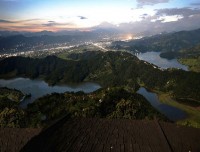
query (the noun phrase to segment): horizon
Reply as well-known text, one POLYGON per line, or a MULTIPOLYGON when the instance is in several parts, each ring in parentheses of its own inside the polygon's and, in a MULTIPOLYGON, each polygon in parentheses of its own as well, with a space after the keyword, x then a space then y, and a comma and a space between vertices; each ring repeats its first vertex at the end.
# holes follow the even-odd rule
POLYGON ((146 32, 150 31, 155 33, 197 29, 200 24, 200 3, 196 0, 187 1, 185 0, 147 0, 149 1, 141 0, 128 0, 124 1, 120 0, 101 0, 93 1, 87 0, 83 1, 79 0, 74 1, 54 0, 49 1, 45 0, 44 1, 34 0, 0 0, 0 29, 7 31, 17 31, 32 32, 49 31, 56 32, 68 30, 77 30, 88 31, 100 28, 112 28, 123 32, 138 33, 146 32))

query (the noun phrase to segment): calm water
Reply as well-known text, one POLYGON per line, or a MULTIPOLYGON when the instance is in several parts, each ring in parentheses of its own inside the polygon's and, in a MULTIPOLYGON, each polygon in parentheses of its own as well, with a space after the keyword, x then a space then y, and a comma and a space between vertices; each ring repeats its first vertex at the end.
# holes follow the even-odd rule
POLYGON ((161 52, 147 52, 145 53, 140 53, 134 54, 141 60, 143 60, 158 66, 159 67, 163 69, 171 68, 175 68, 184 69, 182 70, 188 71, 188 67, 184 65, 183 65, 176 60, 178 59, 167 60, 169 59, 162 58, 159 56, 161 52))
POLYGON ((75 92, 82 91, 86 93, 90 93, 102 87, 101 86, 95 83, 91 83, 87 82, 88 83, 83 83, 75 85, 64 85, 50 86, 49 87, 47 83, 41 80, 31 80, 27 78, 15 78, 17 79, 6 80, 0 79, 0 87, 4 87, 13 88, 17 89, 21 91, 25 94, 27 94, 31 93, 31 98, 28 98, 23 101, 20 105, 23 107, 26 107, 28 103, 32 103, 34 100, 47 94, 50 94, 54 92, 61 93, 63 93, 67 91, 72 92, 72 91, 75 92))
POLYGON ((172 106, 170 106, 166 104, 161 103, 158 98, 158 96, 154 93, 148 91, 144 88, 142 87, 136 92, 142 95, 150 102, 153 107, 154 107, 159 111, 169 118, 170 120, 175 121, 180 120, 186 118, 187 114, 183 111, 179 109, 172 106))

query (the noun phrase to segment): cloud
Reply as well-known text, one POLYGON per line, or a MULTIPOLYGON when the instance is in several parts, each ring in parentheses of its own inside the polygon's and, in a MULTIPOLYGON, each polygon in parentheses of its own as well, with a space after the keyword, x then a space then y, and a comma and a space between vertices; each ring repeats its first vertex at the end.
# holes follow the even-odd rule
POLYGON ((143 7, 145 5, 153 5, 161 3, 166 3, 170 1, 168 0, 137 0, 138 6, 139 7, 143 7))
POLYGON ((44 26, 49 27, 60 25, 62 25, 60 23, 56 23, 55 21, 48 21, 48 23, 41 24, 44 26))
POLYGON ((50 23, 55 23, 55 21, 47 21, 50 23))
POLYGON ((17 23, 21 23, 34 22, 38 21, 38 22, 43 20, 41 19, 34 19, 20 20, 8 20, 0 19, 0 23, 13 23, 13 24, 17 23))
POLYGON ((41 25, 48 27, 59 25, 58 24, 58 23, 45 23, 41 25))
POLYGON ((12 21, 0 19, 0 23, 14 23, 12 21))
MULTIPOLYGON (((140 35, 150 35, 157 34, 164 31, 168 32, 184 30, 190 30, 200 28, 200 9, 196 9, 192 8, 176 8, 160 9, 154 10, 156 14, 151 14, 145 11, 141 12, 138 20, 136 21, 129 22, 118 24, 113 24, 106 22, 101 24, 96 28, 115 28, 121 31, 128 33, 132 33, 140 35)), ((62 18, 56 19, 58 18, 40 19, 18 20, 8 20, 0 19, 0 28, 6 28, 12 30, 25 30, 29 31, 36 30, 34 31, 45 30, 53 31, 60 30, 73 29, 77 29, 83 27, 88 27, 87 22, 89 22, 86 17, 82 16, 74 16, 71 18, 62 18)))
POLYGON ((76 16, 82 20, 87 19, 89 18, 82 16, 81 16, 76 16))
POLYGON ((143 14, 139 17, 142 19, 136 22, 124 23, 123 23, 119 25, 118 29, 127 33, 133 32, 136 35, 151 35, 158 34, 162 32, 171 32, 185 30, 191 30, 200 28, 200 9, 184 8, 172 8, 170 9, 163 9, 155 10, 157 14, 152 15, 148 14, 143 14))
POLYGON ((182 8, 173 8, 169 9, 160 9, 155 11, 157 11, 156 15, 159 16, 165 16, 163 15, 167 16, 180 15, 181 15, 185 17, 188 17, 192 15, 200 14, 200 9, 183 8, 182 8))
POLYGON ((145 13, 141 15, 140 16, 141 19, 145 19, 149 17, 149 15, 145 13))
POLYGON ((151 22, 153 22, 160 21, 161 23, 174 22, 179 20, 183 18, 185 18, 181 15, 173 15, 171 16, 162 16, 156 19, 152 19, 151 22))
POLYGON ((43 26, 50 27, 63 26, 70 26, 68 25, 72 26, 75 24, 73 23, 68 22, 70 23, 60 23, 53 21, 48 21, 48 23, 45 23, 41 25, 43 26))
POLYGON ((192 3, 189 5, 199 6, 200 4, 200 2, 196 2, 198 3, 192 3))

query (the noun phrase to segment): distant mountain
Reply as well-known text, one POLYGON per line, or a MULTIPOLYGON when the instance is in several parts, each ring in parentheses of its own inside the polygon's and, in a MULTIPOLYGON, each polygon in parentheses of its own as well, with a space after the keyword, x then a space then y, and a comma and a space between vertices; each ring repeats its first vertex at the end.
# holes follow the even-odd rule
POLYGON ((165 52, 170 52, 168 51, 176 52, 181 51, 179 50, 184 49, 192 47, 200 43, 200 29, 196 29, 198 30, 187 31, 183 31, 172 33, 166 33, 148 37, 144 37, 144 38, 138 40, 134 40, 127 42, 121 41, 113 42, 112 48, 119 49, 126 49, 132 51, 136 51, 136 50, 140 52, 154 51, 165 52))
MULTIPOLYGON (((45 45, 56 45, 64 43, 69 43, 74 45, 90 41, 99 41, 103 39, 110 39, 108 38, 114 39, 124 32, 119 30, 111 24, 109 28, 105 28, 104 26, 108 26, 107 23, 102 24, 104 25, 100 25, 88 31, 72 30, 74 31, 61 31, 57 32, 45 31, 33 33, 23 33, 13 32, 15 35, 11 35, 11 31, 6 34, 11 36, 0 36, 0 53, 8 53, 22 51, 30 50, 34 47, 36 51, 40 49, 39 47, 45 47, 45 45)), ((157 35, 141 38, 143 39, 132 40, 127 42, 123 41, 117 41, 112 43, 112 49, 124 49, 135 52, 136 50, 140 52, 154 51, 167 52, 178 52, 183 49, 187 49, 195 46, 200 43, 200 29, 189 31, 183 31, 171 33, 162 33, 157 35)), ((6 33, 4 30, 4 35, 6 33)))
POLYGON ((73 35, 73 36, 77 35, 92 34, 90 35, 94 34, 93 35, 97 33, 100 34, 105 33, 103 34, 108 33, 106 34, 119 33, 123 31, 121 31, 116 29, 116 26, 112 25, 114 26, 108 26, 110 27, 105 26, 102 24, 98 26, 97 26, 87 30, 88 29, 84 30, 64 30, 55 32, 49 31, 43 30, 45 31, 35 32, 31 32, 15 31, 0 31, 0 37, 5 37, 12 36, 21 35, 29 37, 36 36, 41 36, 45 35, 54 36, 73 35))
MULTIPOLYGON (((35 36, 29 37, 22 35, 13 35, 15 36, 1 37, 0 40, 0 53, 10 53, 14 51, 15 52, 20 51, 24 51, 28 48, 30 48, 45 45, 51 44, 60 43, 72 42, 74 37, 70 36, 47 36, 49 35, 35 36)), ((82 40, 86 38, 82 37, 77 37, 77 41, 82 39, 82 40)))
POLYGON ((101 40, 103 36, 101 35, 89 33, 82 33, 75 35, 39 35, 42 33, 38 33, 38 36, 32 36, 16 35, 5 37, 0 37, 0 53, 11 53, 25 51, 29 51, 33 49, 37 51, 46 46, 50 45, 50 47, 55 46, 59 45, 57 44, 62 44, 67 43, 71 45, 75 45, 83 43, 89 41, 97 41, 101 40))
POLYGON ((25 34, 25 32, 11 31, 0 31, 0 37, 4 37, 16 35, 25 34))
POLYGON ((56 34, 55 33, 51 31, 47 31, 45 30, 46 31, 35 32, 31 32, 21 33, 22 35, 27 36, 37 36, 48 35, 52 36, 56 34))
POLYGON ((9 53, 25 51, 34 49, 36 51, 46 47, 46 45, 51 45, 50 47, 54 46, 59 44, 68 43, 71 45, 75 45, 90 41, 99 41, 103 39, 113 38, 118 36, 119 32, 113 29, 104 29, 96 28, 98 29, 93 29, 90 31, 82 31, 78 30, 70 31, 57 31, 59 32, 43 31, 34 33, 30 33, 26 32, 27 33, 19 32, 11 32, 1 31, 0 33, 2 33, 0 36, 0 53, 9 53))

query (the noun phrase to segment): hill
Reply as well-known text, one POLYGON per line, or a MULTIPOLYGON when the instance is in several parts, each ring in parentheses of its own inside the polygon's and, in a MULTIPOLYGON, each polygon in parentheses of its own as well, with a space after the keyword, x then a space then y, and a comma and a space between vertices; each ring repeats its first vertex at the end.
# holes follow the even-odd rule
POLYGON ((182 49, 184 49, 192 47, 200 43, 200 29, 196 29, 198 30, 186 31, 182 31, 178 32, 161 34, 153 36, 143 38, 138 40, 134 40, 126 42, 121 41, 113 42, 112 47, 112 48, 117 49, 124 49, 135 52, 136 50, 140 52, 154 51, 163 52, 178 52, 182 49))
POLYGON ((113 86, 125 86, 129 87, 134 90, 137 90, 141 84, 149 89, 153 90, 157 90, 167 92, 171 92, 172 95, 177 98, 191 98, 196 100, 200 100, 199 90, 200 78, 200 74, 192 72, 186 72, 186 71, 171 69, 173 70, 161 70, 150 64, 140 60, 134 56, 129 53, 123 52, 100 52, 91 52, 85 56, 84 53, 74 60, 75 59, 70 59, 66 60, 59 58, 55 56, 49 56, 45 58, 38 59, 19 57, 13 57, 5 59, 0 61, 0 78, 26 77, 33 78, 41 78, 50 84, 62 83, 66 84, 70 82, 76 83, 78 82, 91 81, 99 83, 104 87, 113 86))
POLYGON ((92 117, 95 118, 124 119, 150 120, 155 119, 165 121, 169 121, 166 117, 152 107, 150 104, 143 96, 133 92, 128 91, 123 88, 105 88, 89 94, 86 94, 82 92, 73 93, 67 92, 62 94, 54 93, 50 95, 47 95, 38 99, 32 103, 28 105, 27 109, 22 109, 16 105, 7 106, 8 104, 7 102, 1 101, 0 102, 2 108, 0 114, 0 126, 7 127, 40 127, 47 126, 53 122, 67 115, 71 118, 83 117, 90 118, 92 117))
MULTIPOLYGON (((86 52, 79 54, 70 55, 64 59, 59 58, 55 56, 49 56, 45 58, 34 58, 14 57, 5 59, 0 61, 0 78, 24 77, 35 78, 39 78, 43 79, 50 84, 63 84, 85 82, 98 82, 104 89, 109 88, 122 88, 129 92, 136 93, 140 86, 143 86, 150 90, 156 92, 163 97, 168 97, 166 98, 162 98, 163 103, 167 99, 168 104, 177 106, 177 103, 180 103, 179 108, 190 112, 189 118, 182 124, 197 126, 199 123, 199 113, 198 108, 200 104, 200 96, 199 92, 200 88, 200 73, 183 71, 174 69, 161 70, 155 66, 143 61, 141 61, 136 57, 129 53, 125 52, 95 52, 86 52)), ((33 104, 31 111, 16 111, 13 113, 18 113, 23 118, 34 118, 32 119, 24 119, 27 121, 22 121, 22 126, 26 126, 29 124, 36 126, 43 123, 42 119, 46 119, 48 116, 55 119, 67 112, 71 113, 73 117, 77 115, 86 116, 93 116, 108 117, 109 114, 121 118, 127 117, 132 118, 133 112, 131 115, 120 111, 123 104, 127 105, 127 106, 131 104, 128 99, 124 101, 118 100, 114 108, 111 108, 111 113, 104 115, 99 109, 97 102, 100 102, 89 98, 85 95, 81 97, 89 99, 82 105, 82 99, 76 104, 74 103, 71 108, 67 110, 63 95, 58 95, 54 94, 52 96, 41 98, 38 104, 33 104), (62 103, 60 109, 51 109, 55 104, 58 106, 54 101, 50 102, 51 97, 55 102, 57 98, 60 99, 57 103, 62 103), (80 110, 86 106, 92 107, 83 111, 80 110), (49 109, 44 107, 49 104, 49 109), (116 113, 111 114, 114 110, 116 113), (116 105, 119 105, 118 109, 116 105), (30 115, 28 114, 33 114, 34 116, 30 115), (41 110, 46 109, 45 111, 41 110)), ((78 93, 72 96, 78 97, 78 93)), ((151 114, 147 111, 147 117, 151 114)), ((134 98, 138 98, 137 94, 134 98)), ((140 96, 138 100, 140 101, 140 96)), ((137 116, 136 119, 140 117, 137 116)), ((112 102, 111 106, 113 106, 112 102)))
POLYGON ((165 52, 164 52, 159 55, 163 58, 171 59, 176 58, 178 58, 181 63, 189 66, 189 68, 191 71, 200 72, 200 44, 198 44, 194 46, 189 48, 182 49, 177 52, 171 52, 173 51, 165 52))
POLYGON ((0 127, 18 127, 25 126, 24 123, 24 118, 25 114, 23 110, 18 107, 18 105, 23 98, 25 98, 25 95, 21 92, 19 90, 13 89, 4 88, 0 88, 0 127))
POLYGON ((148 101, 141 95, 128 91, 123 88, 104 88, 106 89, 101 89, 93 93, 87 94, 82 92, 74 93, 69 93, 59 94, 55 93, 51 95, 43 96, 45 97, 40 98, 33 103, 28 105, 27 111, 28 115, 31 119, 30 122, 31 126, 43 125, 56 120, 68 114, 72 118, 81 117, 92 118, 96 117, 98 118, 121 119, 126 119, 149 120, 156 119, 164 121, 169 121, 166 117, 152 107, 148 101), (41 119, 43 116, 45 119, 41 119))

